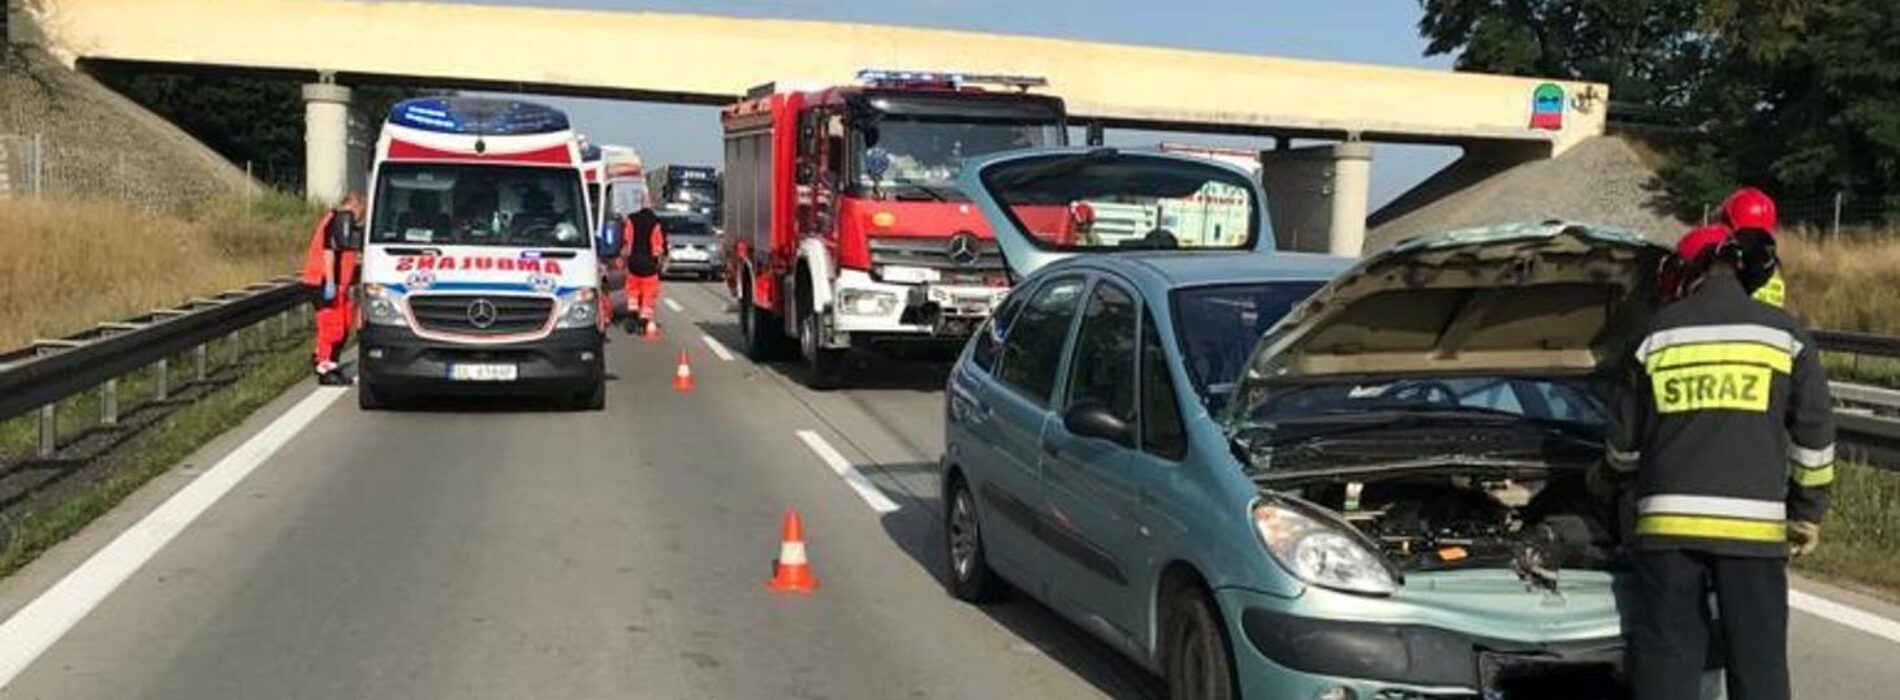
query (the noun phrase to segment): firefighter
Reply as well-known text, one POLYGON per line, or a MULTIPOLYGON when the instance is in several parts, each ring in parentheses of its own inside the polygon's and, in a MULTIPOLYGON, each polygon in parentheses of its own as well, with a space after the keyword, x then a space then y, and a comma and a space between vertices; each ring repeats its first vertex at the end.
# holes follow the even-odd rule
POLYGON ((339 212, 351 213, 360 229, 364 208, 362 198, 357 193, 349 193, 336 208, 326 211, 317 224, 310 239, 300 281, 314 293, 316 333, 313 357, 314 371, 321 385, 347 385, 351 380, 341 372, 337 359, 347 340, 353 313, 349 295, 356 275, 357 254, 341 241, 335 239, 336 232, 331 230, 332 221, 339 212))
POLYGON ((1614 397, 1599 480, 1633 482, 1634 518, 1632 549, 1636 608, 1627 619, 1630 681, 1636 700, 1678 700, 1697 696, 1709 643, 1708 593, 1714 592, 1724 644, 1729 697, 1738 700, 1786 700, 1790 695, 1787 661, 1787 559, 1814 551, 1834 474, 1834 432, 1828 386, 1813 339, 1785 311, 1751 300, 1741 281, 1744 246, 1723 227, 1703 227, 1678 242, 1686 295, 1656 311, 1630 360, 1625 383, 1614 397))
POLYGON ((1783 307, 1785 299, 1785 284, 1779 268, 1775 247, 1775 235, 1778 223, 1777 207, 1773 199, 1758 188, 1744 186, 1736 190, 1725 199, 1722 206, 1722 222, 1733 231, 1743 256, 1741 279, 1754 298, 1777 308, 1783 307))
POLYGON ((664 229, 649 204, 623 218, 621 239, 626 272, 625 282, 628 316, 625 328, 630 335, 641 335, 648 332, 650 324, 656 323, 657 305, 660 283, 667 248, 664 229))

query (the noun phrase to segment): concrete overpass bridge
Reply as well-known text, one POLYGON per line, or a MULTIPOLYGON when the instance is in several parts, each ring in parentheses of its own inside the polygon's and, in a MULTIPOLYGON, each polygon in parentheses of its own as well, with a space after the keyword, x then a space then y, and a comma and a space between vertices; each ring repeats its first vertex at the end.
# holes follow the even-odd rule
POLYGON ((1372 142, 1461 145, 1470 159, 1502 163, 1552 157, 1604 129, 1608 88, 1592 84, 981 33, 828 22, 744 19, 697 15, 338 0, 9 0, 11 42, 41 47, 72 66, 111 61, 170 69, 262 71, 305 79, 309 194, 331 200, 345 187, 345 136, 350 84, 382 82, 696 104, 725 104, 762 82, 846 82, 865 66, 1041 75, 1067 103, 1075 121, 1099 127, 1244 134, 1330 141, 1329 145, 1267 152, 1276 232, 1296 247, 1357 255, 1363 239, 1372 142))

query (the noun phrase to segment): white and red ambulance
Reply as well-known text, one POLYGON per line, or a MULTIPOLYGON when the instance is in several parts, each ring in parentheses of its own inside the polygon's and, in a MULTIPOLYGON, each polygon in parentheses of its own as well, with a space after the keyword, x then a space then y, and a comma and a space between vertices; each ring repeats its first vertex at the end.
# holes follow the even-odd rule
POLYGON ((549 394, 589 411, 604 406, 604 338, 599 257, 590 199, 584 187, 582 147, 563 112, 543 105, 507 99, 434 96, 400 102, 391 111, 377 144, 363 247, 359 401, 368 410, 411 396, 467 394, 549 394))

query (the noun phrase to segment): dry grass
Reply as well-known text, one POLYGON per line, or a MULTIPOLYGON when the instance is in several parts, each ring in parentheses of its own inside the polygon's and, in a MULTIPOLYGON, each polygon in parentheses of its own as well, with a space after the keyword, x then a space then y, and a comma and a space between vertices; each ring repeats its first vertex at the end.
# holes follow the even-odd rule
POLYGON ((1824 240, 1810 232, 1793 232, 1778 241, 1787 283, 1789 308, 1809 326, 1818 329, 1900 335, 1900 233, 1865 234, 1838 240, 1824 240))
POLYGON ((93 324, 183 302, 189 298, 249 284, 295 271, 314 213, 293 197, 272 194, 248 205, 241 201, 210 203, 191 218, 155 214, 109 201, 0 201, 0 348, 18 347, 36 338, 70 334, 93 324))

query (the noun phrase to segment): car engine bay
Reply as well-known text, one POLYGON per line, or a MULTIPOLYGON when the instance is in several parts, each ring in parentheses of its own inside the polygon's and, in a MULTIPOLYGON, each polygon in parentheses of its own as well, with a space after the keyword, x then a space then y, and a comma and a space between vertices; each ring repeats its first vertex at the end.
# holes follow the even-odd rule
POLYGON ((1529 582, 1548 585, 1562 568, 1603 569, 1612 565, 1617 545, 1612 516, 1588 498, 1581 470, 1569 470, 1533 477, 1481 476, 1471 472, 1430 469, 1312 484, 1291 491, 1303 499, 1331 510, 1379 546, 1386 558, 1402 572, 1464 569, 1476 567, 1510 567, 1529 582))

